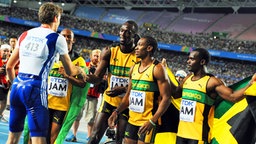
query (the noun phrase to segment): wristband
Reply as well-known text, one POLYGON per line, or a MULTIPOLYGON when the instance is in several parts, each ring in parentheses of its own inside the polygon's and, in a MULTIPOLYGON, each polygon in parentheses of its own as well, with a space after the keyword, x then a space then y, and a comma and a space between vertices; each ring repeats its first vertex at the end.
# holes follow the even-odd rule
POLYGON ((150 118, 149 122, 155 127, 156 125, 150 118))

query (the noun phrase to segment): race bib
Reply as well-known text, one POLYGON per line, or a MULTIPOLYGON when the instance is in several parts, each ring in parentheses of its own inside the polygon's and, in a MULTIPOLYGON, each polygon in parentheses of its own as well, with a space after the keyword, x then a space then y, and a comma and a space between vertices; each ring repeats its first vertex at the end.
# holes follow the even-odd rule
POLYGON ((142 113, 144 112, 145 104, 145 99, 146 93, 144 92, 139 91, 131 90, 130 94, 129 107, 130 110, 135 112, 142 113))
POLYGON ((31 74, 39 76, 40 72, 41 72, 42 68, 44 68, 43 64, 47 59, 48 55, 49 57, 49 53, 46 43, 47 45, 47 39, 33 36, 27 36, 25 41, 22 41, 20 45, 20 58, 22 59, 23 63, 23 65, 21 62, 19 72, 31 74))
POLYGON ((45 48, 46 46, 47 39, 45 38, 36 37, 32 36, 28 36, 26 39, 26 41, 23 41, 23 45, 24 47, 20 53, 21 53, 21 55, 28 57, 34 58, 43 59, 42 56, 48 57, 46 56, 48 56, 46 52, 47 49, 45 48))
POLYGON ((180 120, 188 122, 194 122, 195 112, 196 105, 196 101, 186 100, 182 99, 181 103, 180 114, 180 120))
MULTIPOLYGON (((113 88, 118 86, 119 88, 119 86, 124 87, 128 87, 129 79, 130 78, 127 78, 115 76, 112 75, 110 79, 110 89, 114 89, 113 88)), ((126 94, 124 93, 118 96, 122 97, 126 94)))
POLYGON ((49 77, 48 93, 54 96, 61 97, 65 97, 67 96, 68 86, 68 80, 64 78, 53 77, 49 77))

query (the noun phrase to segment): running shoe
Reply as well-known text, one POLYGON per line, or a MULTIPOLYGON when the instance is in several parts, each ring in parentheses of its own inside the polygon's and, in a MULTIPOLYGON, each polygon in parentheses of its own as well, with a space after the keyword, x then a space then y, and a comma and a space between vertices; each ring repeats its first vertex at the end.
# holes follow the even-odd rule
POLYGON ((0 117, 0 121, 3 122, 8 123, 8 121, 2 114, 0 117))
POLYGON ((77 140, 76 136, 72 135, 68 138, 66 139, 65 140, 65 141, 70 142, 77 142, 77 140))

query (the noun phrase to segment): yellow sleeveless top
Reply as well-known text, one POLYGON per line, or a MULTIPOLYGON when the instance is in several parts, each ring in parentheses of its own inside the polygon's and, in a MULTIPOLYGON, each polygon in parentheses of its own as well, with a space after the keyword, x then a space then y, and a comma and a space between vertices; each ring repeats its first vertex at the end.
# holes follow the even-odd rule
POLYGON ((154 80, 153 74, 153 70, 155 66, 155 64, 153 64, 147 68, 144 72, 140 73, 139 70, 140 63, 139 63, 134 66, 134 67, 131 78, 132 82, 132 86, 129 98, 129 123, 130 123, 137 126, 141 126, 151 118, 156 111, 158 107, 159 88, 157 84, 154 80))
MULTIPOLYGON (((70 104, 70 100, 72 89, 72 85, 68 80, 68 79, 63 77, 62 75, 58 73, 58 69, 62 66, 61 62, 57 62, 59 63, 54 63, 54 64, 49 74, 48 81, 48 108, 54 109, 56 110, 67 111, 69 108, 70 104)), ((86 66, 85 63, 84 59, 82 57, 78 57, 78 58, 73 61, 72 60, 73 65, 84 67, 86 66)))
POLYGON ((119 45, 115 47, 111 47, 111 53, 109 69, 108 76, 108 80, 107 78, 108 83, 108 87, 105 91, 103 95, 103 97, 105 101, 113 106, 117 107, 120 103, 122 98, 125 94, 120 95, 115 97, 111 97, 106 94, 106 91, 108 91, 115 87, 116 86, 120 86, 127 87, 129 82, 129 73, 130 69, 135 63, 139 61, 139 60, 140 59, 136 58, 134 50, 132 53, 122 53, 119 45))
POLYGON ((215 100, 210 97, 206 94, 206 90, 208 81, 210 78, 210 76, 205 76, 198 80, 194 81, 192 81, 193 74, 184 82, 182 94, 182 98, 180 110, 180 120, 178 128, 178 132, 177 135, 181 137, 191 139, 203 141, 210 142, 211 136, 211 130, 213 125, 214 113, 214 109, 213 105, 215 101, 215 100))

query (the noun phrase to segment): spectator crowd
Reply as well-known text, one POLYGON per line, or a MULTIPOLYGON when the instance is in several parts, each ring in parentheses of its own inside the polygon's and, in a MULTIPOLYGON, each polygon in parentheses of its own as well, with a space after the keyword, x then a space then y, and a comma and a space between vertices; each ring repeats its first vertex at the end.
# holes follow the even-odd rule
MULTIPOLYGON (((163 30, 159 29, 153 29, 149 30, 142 27, 141 26, 139 34, 143 36, 146 35, 153 35, 157 40, 159 42, 170 44, 174 44, 191 47, 200 48, 205 48, 209 49, 226 51, 230 52, 250 54, 256 54, 256 43, 253 41, 241 41, 233 39, 214 38, 210 35, 204 34, 186 34, 171 32, 167 32, 163 30)), ((231 84, 240 80, 248 76, 252 75, 256 68, 255 63, 227 59, 213 58, 207 70, 225 81, 227 85, 231 84)), ((67 14, 63 14, 62 19, 61 26, 82 30, 88 30, 92 32, 98 32, 108 34, 117 35, 121 25, 118 24, 86 19, 67 14)), ((89 59, 89 53, 94 49, 102 49, 102 48, 112 44, 112 42, 100 39, 78 36, 76 36, 76 43, 74 47, 78 49, 78 51, 85 59, 89 59)), ((157 54, 158 59, 166 58, 168 65, 174 72, 180 69, 186 69, 184 62, 187 58, 187 53, 179 53, 171 51, 159 50, 158 49, 157 54)), ((1 15, 19 18, 26 20, 37 21, 37 12, 38 11, 24 8, 6 7, 0 7, 0 11, 1 15)), ((23 26, 2 21, 0 21, 0 36, 6 37, 6 39, 12 35, 18 36, 25 30, 31 29, 27 26, 23 26)), ((5 39, 0 37, 0 44, 5 43, 5 39)))

